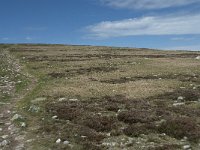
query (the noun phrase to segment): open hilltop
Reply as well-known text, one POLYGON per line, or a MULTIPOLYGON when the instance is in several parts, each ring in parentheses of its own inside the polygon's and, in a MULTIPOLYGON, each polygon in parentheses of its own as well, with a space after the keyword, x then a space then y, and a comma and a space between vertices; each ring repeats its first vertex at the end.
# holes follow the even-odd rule
POLYGON ((7 150, 13 149, 20 150, 24 149, 31 150, 53 150, 58 149, 87 150, 91 149, 98 150, 104 149, 117 150, 125 149, 130 150, 168 150, 189 149, 200 150, 200 52, 182 51, 166 51, 146 49, 84 46, 48 45, 4 45, 0 45, 0 149, 7 150))

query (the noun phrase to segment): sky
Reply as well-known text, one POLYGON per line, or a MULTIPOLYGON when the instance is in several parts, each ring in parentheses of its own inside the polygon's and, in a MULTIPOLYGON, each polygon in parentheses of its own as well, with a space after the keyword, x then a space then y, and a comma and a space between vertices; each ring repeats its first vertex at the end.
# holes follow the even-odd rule
POLYGON ((200 50, 200 0, 0 0, 0 43, 38 43, 61 44, 84 45, 112 46, 148 48, 165 49, 200 50))

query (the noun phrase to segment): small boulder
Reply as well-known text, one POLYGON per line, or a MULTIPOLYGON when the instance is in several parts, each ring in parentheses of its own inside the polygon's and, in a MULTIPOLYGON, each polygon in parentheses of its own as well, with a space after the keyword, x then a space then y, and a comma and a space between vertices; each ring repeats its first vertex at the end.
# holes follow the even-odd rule
POLYGON ((60 144, 61 143, 61 139, 60 138, 56 140, 56 144, 60 144))
POLYGON ((63 142, 64 145, 68 145, 70 142, 66 140, 66 141, 63 142))
POLYGON ((17 120, 22 119, 22 116, 18 114, 16 114, 12 117, 11 121, 13 121, 17 120))
POLYGON ((0 146, 4 146, 3 147, 9 144, 10 143, 6 140, 2 140, 4 141, 0 142, 0 146))
POLYGON ((56 115, 51 118, 53 119, 57 119, 59 117, 57 116, 56 115))
POLYGON ((0 136, 4 139, 6 139, 10 136, 6 135, 0 136))
POLYGON ((31 105, 28 111, 37 113, 38 112, 40 111, 40 107, 35 105, 31 105))
POLYGON ((40 102, 44 101, 48 98, 44 97, 40 97, 38 98, 37 98, 31 101, 31 103, 36 104, 40 102))
POLYGON ((189 145, 184 145, 183 148, 185 150, 187 150, 191 148, 191 146, 189 145))
POLYGON ((64 98, 59 98, 59 100, 57 101, 61 102, 66 100, 66 98, 62 97, 64 98))
POLYGON ((198 56, 194 59, 200 60, 200 56, 198 56))
POLYGON ((24 128, 25 126, 26 128, 26 123, 24 122, 19 123, 22 125, 20 126, 24 128))
POLYGON ((184 99, 184 97, 182 96, 180 96, 176 99, 179 101, 183 101, 184 99))

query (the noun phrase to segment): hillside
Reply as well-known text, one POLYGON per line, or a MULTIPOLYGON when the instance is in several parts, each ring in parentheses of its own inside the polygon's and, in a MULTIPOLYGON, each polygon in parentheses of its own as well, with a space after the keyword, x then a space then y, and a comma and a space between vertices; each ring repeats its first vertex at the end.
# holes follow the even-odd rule
POLYGON ((101 149, 119 150, 123 149, 132 150, 165 150, 192 149, 196 150, 200 149, 200 58, 199 60, 200 52, 180 51, 164 51, 145 49, 102 47, 86 46, 42 45, 30 45, 0 45, 0 149, 6 150, 15 149, 41 150, 70 149, 76 150, 101 149))

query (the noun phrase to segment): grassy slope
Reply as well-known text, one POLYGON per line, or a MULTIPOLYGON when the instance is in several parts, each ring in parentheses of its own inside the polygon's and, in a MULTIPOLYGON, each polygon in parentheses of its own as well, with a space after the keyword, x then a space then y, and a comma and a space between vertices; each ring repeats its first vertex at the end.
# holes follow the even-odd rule
POLYGON ((30 139, 34 139, 27 145, 31 149, 109 149, 121 149, 124 147, 128 149, 180 149, 187 144, 191 144, 194 148, 198 149, 198 143, 200 138, 199 115, 200 114, 198 98, 200 98, 200 61, 195 59, 200 53, 196 52, 160 51, 141 49, 133 49, 102 47, 49 45, 15 45, 10 50, 11 54, 15 55, 26 68, 25 69, 37 79, 35 87, 18 105, 22 112, 26 117, 28 135, 30 139), (59 138, 63 141, 67 140, 71 144, 56 144, 55 141, 59 138), (183 104, 175 107, 177 99, 180 95, 184 99, 179 101, 183 104), (185 136, 189 139, 184 142, 180 140, 185 136), (57 116, 57 119, 52 119, 52 116, 57 116))

